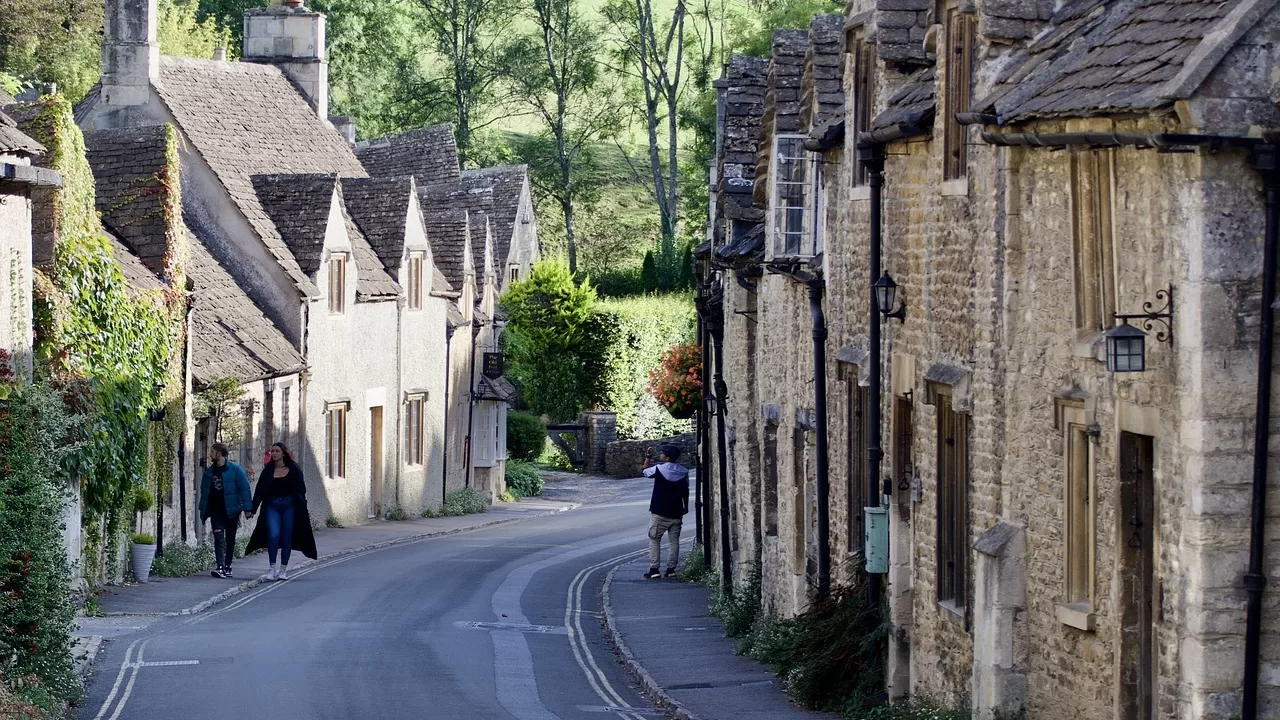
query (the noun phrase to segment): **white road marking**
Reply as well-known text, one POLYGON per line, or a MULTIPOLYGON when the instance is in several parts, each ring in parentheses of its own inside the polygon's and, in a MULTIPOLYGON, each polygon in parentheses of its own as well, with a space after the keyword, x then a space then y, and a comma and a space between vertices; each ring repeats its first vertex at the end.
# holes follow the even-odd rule
POLYGON ((134 664, 128 682, 126 684, 114 711, 109 720, 117 720, 125 707, 132 692, 137 678, 139 666, 142 664, 145 651, 151 639, 147 639, 138 647, 137 663, 134 664))
POLYGON ((122 664, 108 696, 101 707, 94 720, 102 720, 105 716, 118 693, 127 670, 131 665, 130 661, 135 647, 141 641, 135 640, 128 647, 122 664))
POLYGON ((191 666, 200 664, 200 660, 178 660, 174 661, 159 661, 141 662, 136 664, 137 667, 158 667, 181 666, 191 666))

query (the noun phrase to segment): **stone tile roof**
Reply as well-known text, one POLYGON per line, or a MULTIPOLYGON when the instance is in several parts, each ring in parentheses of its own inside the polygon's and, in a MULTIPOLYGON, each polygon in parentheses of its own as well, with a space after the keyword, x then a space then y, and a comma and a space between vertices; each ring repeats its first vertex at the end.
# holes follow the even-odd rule
POLYGON ((165 258, 169 244, 166 207, 170 192, 165 186, 167 130, 163 124, 129 129, 91 131, 84 133, 86 153, 95 181, 96 203, 105 224, 154 274, 164 276, 165 258))
MULTIPOLYGON (((45 148, 39 143, 18 129, 17 122, 12 118, 3 112, 0 112, 0 153, 22 154, 32 156, 37 156, 44 152, 45 148)), ((0 107, 4 107, 13 103, 13 98, 0 98, 0 107)))
POLYGON ((398 274, 403 256, 411 200, 415 185, 412 176, 389 178, 349 178, 341 181, 343 199, 348 213, 355 222, 381 261, 386 271, 394 277, 398 274))
POLYGON ((187 265, 187 275, 192 283, 192 375, 197 382, 206 385, 221 377, 233 377, 246 381, 295 373, 304 367, 305 361, 291 343, 253 302, 224 267, 213 257, 200 239, 190 234, 190 253, 187 265))
POLYGON ((758 152, 756 178, 753 189, 753 202, 762 207, 767 207, 768 172, 773 145, 772 139, 781 134, 797 134, 803 131, 800 112, 802 87, 805 59, 808 47, 809 30, 786 29, 774 31, 772 37, 772 54, 770 62, 761 134, 762 140, 758 152))
POLYGON ((433 262, 431 267, 432 273, 432 277, 431 292, 436 293, 451 293, 456 292, 445 276, 433 262))
POLYGON ((464 210, 428 205, 424 199, 423 206, 427 233, 432 249, 433 261, 446 280, 453 288, 461 290, 465 281, 465 256, 468 239, 468 213, 464 210))
POLYGON ((460 177, 460 167, 452 124, 442 124, 357 143, 355 152, 370 176, 381 177, 413 176, 420 184, 453 181, 460 177))
POLYGON ((455 303, 451 302, 446 305, 446 322, 449 328, 458 328, 468 324, 462 314, 460 310, 455 303))
POLYGON ((992 93, 972 109, 996 114, 1001 124, 1037 117, 1087 116, 1158 109, 1191 94, 1234 41, 1227 41, 1243 32, 1241 24, 1259 20, 1248 13, 1232 16, 1245 0, 1132 0, 1123 3, 1100 0, 1073 0, 1054 14, 1049 28, 1011 62, 992 93))
POLYGON ((468 216, 472 255, 472 265, 478 278, 487 277, 494 271, 494 260, 486 255, 486 251, 493 244, 493 229, 489 216, 482 210, 468 210, 468 216))
POLYGON ((936 111, 936 73, 932 66, 917 71, 907 78, 906 82, 889 100, 885 109, 873 119, 870 128, 871 132, 887 130, 897 127, 910 127, 931 130, 933 117, 936 111))
MULTIPOLYGON (((260 205, 302 271, 308 276, 314 276, 318 271, 322 260, 323 246, 336 189, 340 204, 342 200, 337 175, 321 174, 257 175, 250 177, 260 205)), ((381 299, 398 295, 400 289, 387 273, 383 264, 345 210, 341 207, 357 272, 357 297, 363 299, 381 299)))
POLYGON ((515 165, 466 170, 461 173, 461 182, 474 189, 488 188, 487 205, 482 208, 489 216, 493 235, 494 260, 499 268, 505 269, 519 214, 523 190, 527 182, 528 165, 515 165))
POLYGON ((127 293, 135 297, 145 292, 164 289, 168 286, 143 263, 141 259, 130 251, 126 245, 113 235, 108 235, 114 257, 121 270, 126 282, 127 293))
POLYGON ((315 293, 316 287, 293 256, 261 206, 250 177, 264 174, 333 173, 346 177, 362 177, 367 175, 352 149, 335 129, 317 117, 311 106, 278 67, 265 64, 237 63, 162 56, 157 91, 196 152, 208 163, 233 200, 276 259, 302 292, 315 293))
POLYGON ((801 102, 801 123, 812 135, 832 121, 843 119, 845 112, 845 100, 843 88, 843 59, 844 16, 840 14, 823 14, 812 17, 809 33, 810 44, 805 59, 804 81, 801 102))

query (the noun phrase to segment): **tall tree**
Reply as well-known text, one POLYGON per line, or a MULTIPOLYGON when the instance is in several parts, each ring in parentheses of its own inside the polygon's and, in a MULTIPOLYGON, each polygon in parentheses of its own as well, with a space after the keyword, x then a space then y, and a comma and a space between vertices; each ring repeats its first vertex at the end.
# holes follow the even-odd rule
POLYGON ((509 57, 509 32, 515 13, 515 0, 416 0, 422 12, 422 25, 445 69, 445 76, 438 84, 446 88, 454 106, 455 135, 460 159, 466 166, 474 155, 473 143, 476 131, 492 123, 497 118, 487 117, 487 111, 497 103, 501 80, 506 76, 505 64, 509 57))
POLYGON ((59 91, 74 102, 82 98, 100 76, 100 37, 102 29, 103 4, 92 0, 0 0, 0 70, 28 83, 45 82, 56 83, 59 91))
POLYGON ((590 177, 594 162, 590 146, 615 130, 618 124, 618 107, 610 92, 598 88, 601 29, 585 17, 579 5, 581 0, 534 0, 527 13, 535 28, 536 36, 521 37, 512 47, 507 64, 514 92, 531 108, 543 127, 540 136, 526 140, 518 150, 529 161, 534 181, 540 191, 558 205, 563 215, 570 273, 578 271, 575 207, 578 202, 596 197, 595 186, 590 177))
POLYGON ((604 10, 605 16, 618 32, 618 69, 637 79, 643 92, 644 125, 648 138, 648 160, 651 192, 659 208, 662 234, 662 256, 674 266, 676 229, 679 207, 679 110, 689 52, 689 40, 704 38, 703 29, 698 23, 707 18, 701 10, 691 14, 685 0, 677 0, 669 18, 657 16, 653 0, 611 0, 604 10))

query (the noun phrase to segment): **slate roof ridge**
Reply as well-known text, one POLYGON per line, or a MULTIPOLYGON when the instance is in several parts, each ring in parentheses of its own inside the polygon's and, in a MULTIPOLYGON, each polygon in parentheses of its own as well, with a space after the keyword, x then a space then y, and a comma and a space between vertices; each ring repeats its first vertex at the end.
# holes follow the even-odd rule
POLYGON ((452 123, 443 123, 358 142, 353 150, 369 175, 380 177, 411 175, 421 184, 452 181, 459 179, 461 170, 452 123))
POLYGON ((261 206, 301 270, 309 277, 317 274, 322 258, 322 249, 335 189, 338 183, 338 175, 325 173, 307 174, 274 173, 249 176, 261 206))

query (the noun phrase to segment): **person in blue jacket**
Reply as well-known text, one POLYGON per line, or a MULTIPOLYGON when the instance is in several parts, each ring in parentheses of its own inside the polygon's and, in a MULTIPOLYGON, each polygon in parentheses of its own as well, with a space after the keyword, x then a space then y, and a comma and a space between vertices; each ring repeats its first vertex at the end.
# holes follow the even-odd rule
POLYGON ((649 540, 650 570, 643 575, 647 579, 660 578, 661 540, 665 533, 668 537, 669 546, 665 577, 676 577, 679 557, 679 545, 683 516, 688 513, 689 490, 689 471, 677 462, 681 453, 680 448, 672 444, 665 444, 659 447, 659 463, 653 466, 647 458, 643 474, 654 479, 650 505, 651 520, 648 534, 649 540))
POLYGON ((201 521, 209 520, 213 531, 216 567, 211 574, 219 578, 231 578, 240 513, 244 512, 246 519, 252 518, 252 498, 248 478, 242 467, 228 459, 229 449, 224 443, 214 443, 211 450, 211 463, 204 471, 202 478, 199 505, 201 521))

